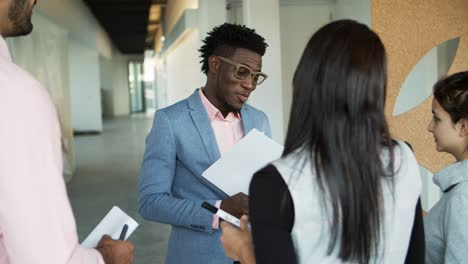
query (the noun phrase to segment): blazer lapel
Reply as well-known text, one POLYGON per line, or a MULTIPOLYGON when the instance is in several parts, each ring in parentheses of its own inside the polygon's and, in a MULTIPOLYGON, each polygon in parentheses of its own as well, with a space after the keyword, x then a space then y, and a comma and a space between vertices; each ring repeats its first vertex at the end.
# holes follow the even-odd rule
POLYGON ((248 109, 247 107, 242 107, 241 111, 241 115, 242 123, 244 131, 244 135, 246 135, 254 128, 251 113, 248 109))
POLYGON ((193 121, 198 131, 200 137, 202 141, 211 163, 213 163, 219 159, 220 157, 219 149, 217 144, 215 135, 210 123, 207 113, 199 96, 198 89, 188 98, 189 109, 191 109, 190 114, 193 121))

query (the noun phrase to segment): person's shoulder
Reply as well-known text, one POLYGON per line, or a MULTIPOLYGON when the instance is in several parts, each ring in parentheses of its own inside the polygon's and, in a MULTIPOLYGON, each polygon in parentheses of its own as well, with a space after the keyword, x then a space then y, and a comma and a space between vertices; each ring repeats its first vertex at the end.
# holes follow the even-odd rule
POLYGON ((9 111, 17 115, 21 115, 21 113, 26 113, 29 115, 40 114, 53 109, 53 104, 48 91, 41 85, 41 83, 30 74, 13 63, 6 65, 2 63, 0 66, 0 91, 2 94, 0 101, 1 101, 0 105, 7 107, 9 111))
POLYGON ((27 138, 31 140, 38 137, 51 133, 51 129, 54 129, 53 133, 56 132, 55 127, 57 123, 57 113, 51 97, 46 89, 36 80, 29 74, 23 71, 12 70, 9 66, 6 72, 4 68, 0 68, 0 101, 0 111, 1 127, 7 127, 9 132, 4 133, 15 133, 15 137, 27 138))
POLYGON ((22 89, 27 90, 32 93, 42 93, 43 91, 35 89, 38 87, 41 87, 40 83, 28 72, 23 69, 16 64, 12 63, 0 62, 0 81, 2 84, 1 89, 16 89, 14 90, 22 89))
POLYGON ((268 177, 273 174, 278 174, 279 176, 279 172, 274 164, 270 163, 261 169, 256 172, 255 175, 259 175, 257 177, 261 178, 268 177))
POLYGON ((243 111, 247 111, 251 113, 251 115, 256 117, 261 118, 268 119, 268 118, 265 112, 254 107, 248 104, 244 104, 243 109, 244 107, 243 111))
POLYGON ((187 103, 188 105, 187 99, 183 99, 183 100, 177 102, 173 104, 163 108, 159 109, 156 114, 161 113, 162 113, 170 118, 175 118, 180 115, 183 114, 187 113, 188 109, 187 103))
POLYGON ((468 182, 462 182, 457 184, 454 188, 447 192, 443 194, 443 197, 445 202, 445 206, 443 207, 444 211, 444 216, 447 220, 450 225, 455 225, 460 224, 465 225, 466 221, 468 221, 468 182))
POLYGON ((398 140, 393 140, 394 146, 393 144, 394 164, 396 168, 405 167, 411 170, 418 169, 419 169, 419 166, 412 148, 407 142, 398 140))
POLYGON ((264 112, 253 106, 249 104, 244 104, 243 107, 245 111, 251 111, 252 113, 261 114, 261 113, 264 114, 264 112))
POLYGON ((422 190, 422 184, 420 174, 420 168, 415 156, 411 148, 404 142, 399 140, 395 140, 393 147, 393 157, 389 155, 388 149, 385 149, 382 156, 383 161, 383 165, 389 170, 385 169, 385 175, 389 175, 393 174, 392 178, 395 185, 395 191, 401 191, 401 193, 407 193, 404 195, 409 195, 413 197, 416 197, 420 195, 422 190), (389 162, 392 157, 393 159, 393 167, 391 167, 389 162))
POLYGON ((468 181, 463 181, 465 182, 461 182, 456 185, 449 191, 446 193, 450 195, 449 196, 448 202, 451 203, 455 203, 464 208, 468 210, 468 181))
POLYGON ((268 185, 275 184, 279 184, 284 183, 284 181, 280 173, 274 164, 269 164, 264 167, 256 172, 253 176, 250 185, 251 188, 263 188, 268 185))

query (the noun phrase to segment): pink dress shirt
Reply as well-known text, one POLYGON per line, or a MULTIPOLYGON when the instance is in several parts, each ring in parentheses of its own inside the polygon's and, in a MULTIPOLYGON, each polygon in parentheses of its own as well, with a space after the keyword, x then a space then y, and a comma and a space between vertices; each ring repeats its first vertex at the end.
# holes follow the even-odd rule
POLYGON ((214 132, 221 156, 233 146, 237 143, 243 138, 244 134, 241 118, 240 114, 231 112, 224 118, 221 112, 206 98, 201 89, 199 89, 199 93, 203 104, 208 114, 209 119, 214 132))
POLYGON ((105 263, 97 250, 84 248, 79 245, 73 213, 68 199, 62 173, 61 134, 56 111, 47 91, 31 76, 12 62, 5 40, 0 36, 0 199, 0 264, 64 264, 105 263))
MULTIPOLYGON (((199 94, 202 102, 206 110, 212 127, 214 132, 221 156, 233 146, 237 143, 242 139, 244 135, 244 131, 240 114, 229 112, 225 119, 221 112, 206 98, 201 89, 199 89, 199 94)), ((218 217, 214 214, 212 227, 215 229, 219 229, 219 221, 218 217)), ((221 204, 221 201, 217 201, 216 206, 219 208, 221 204)))

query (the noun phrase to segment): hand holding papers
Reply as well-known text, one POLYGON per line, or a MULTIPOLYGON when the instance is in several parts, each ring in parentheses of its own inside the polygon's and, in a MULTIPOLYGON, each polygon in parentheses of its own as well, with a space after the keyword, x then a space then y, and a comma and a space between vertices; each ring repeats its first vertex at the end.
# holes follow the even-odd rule
POLYGON ((82 246, 90 248, 95 248, 102 236, 106 234, 117 240, 121 234, 124 226, 127 225, 126 232, 123 240, 126 240, 135 230, 138 226, 138 223, 134 219, 129 216, 118 207, 114 206, 109 212, 94 229, 82 243, 82 246))
POLYGON ((247 194, 251 178, 256 171, 262 168, 269 163, 280 158, 283 151, 283 147, 254 128, 249 133, 203 173, 201 175, 207 179, 230 196, 232 196, 240 192, 247 194))

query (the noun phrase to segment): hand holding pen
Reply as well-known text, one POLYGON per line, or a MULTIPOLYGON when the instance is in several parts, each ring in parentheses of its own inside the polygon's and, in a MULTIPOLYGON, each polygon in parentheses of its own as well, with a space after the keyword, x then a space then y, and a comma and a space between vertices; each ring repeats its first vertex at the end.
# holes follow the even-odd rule
POLYGON ((125 239, 128 229, 128 225, 125 224, 122 229, 121 233, 118 240, 113 240, 109 235, 104 235, 101 239, 96 249, 100 252, 106 264, 132 264, 134 259, 134 250, 135 248, 132 242, 126 241, 121 241, 125 239))

